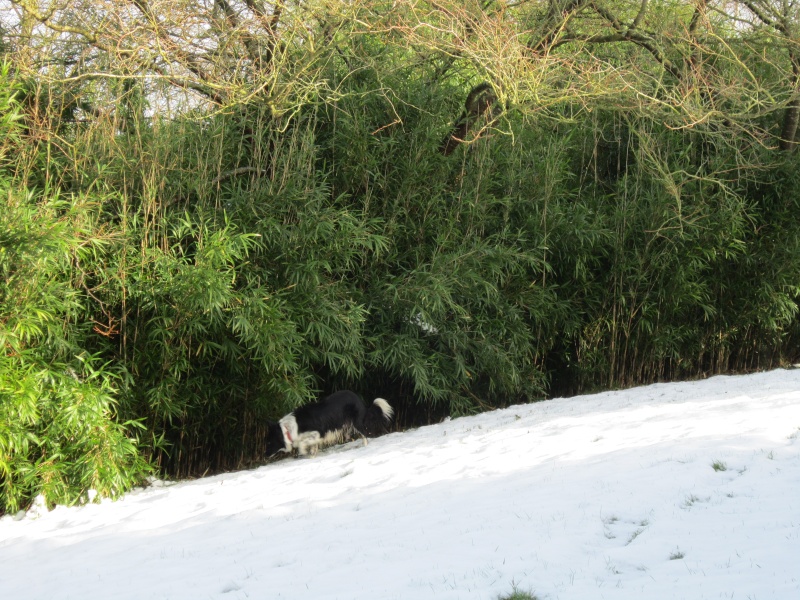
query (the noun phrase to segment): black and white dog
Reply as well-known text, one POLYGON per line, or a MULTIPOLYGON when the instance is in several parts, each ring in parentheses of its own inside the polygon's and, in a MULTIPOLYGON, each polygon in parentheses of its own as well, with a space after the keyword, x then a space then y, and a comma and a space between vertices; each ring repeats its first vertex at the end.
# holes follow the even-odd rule
POLYGON ((318 402, 301 406, 275 423, 270 422, 267 440, 267 457, 282 451, 287 453, 297 449, 299 455, 316 454, 319 448, 328 446, 350 440, 356 435, 361 435, 366 445, 366 436, 383 432, 394 415, 394 410, 385 399, 377 398, 368 408, 358 395, 351 391, 344 390, 335 392, 318 402))

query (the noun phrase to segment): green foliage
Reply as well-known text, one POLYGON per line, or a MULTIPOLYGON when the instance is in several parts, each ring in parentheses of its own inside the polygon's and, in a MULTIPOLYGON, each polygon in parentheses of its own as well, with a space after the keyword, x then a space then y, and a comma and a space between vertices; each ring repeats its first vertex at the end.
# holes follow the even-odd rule
POLYGON ((48 504, 86 501, 91 489, 103 497, 114 497, 141 480, 148 470, 139 455, 134 433, 141 425, 136 421, 122 422, 116 419, 115 376, 113 367, 85 350, 84 300, 77 284, 80 261, 103 244, 89 225, 94 207, 79 200, 70 202, 21 194, 0 180, 0 192, 6 199, 0 210, 0 335, 0 511, 15 511, 27 505, 34 496, 41 494, 48 504))
MULTIPOLYGON (((149 465, 172 476, 193 476, 261 461, 268 421, 329 390, 345 387, 391 400, 401 426, 567 393, 779 365, 796 358, 800 254, 798 155, 769 147, 777 109, 764 110, 770 98, 784 98, 785 55, 758 36, 719 48, 677 38, 631 38, 627 44, 586 45, 583 38, 635 35, 594 13, 563 28, 554 12, 551 33, 537 30, 552 52, 536 55, 536 70, 521 56, 494 66, 477 38, 499 32, 505 13, 454 3, 450 12, 430 9, 448 36, 414 26, 411 12, 393 12, 389 35, 382 27, 357 33, 324 20, 274 63, 245 65, 268 77, 252 82, 199 79, 206 94, 234 93, 222 106, 202 105, 171 115, 139 72, 70 81, 60 64, 54 80, 30 74, 23 96, 12 66, 0 69, 0 117, 0 270, 0 376, 0 472, 4 494, 0 510, 16 510, 40 492, 51 502, 77 502, 91 489, 113 496, 139 481, 149 465), (494 84, 499 101, 475 121, 448 157, 439 152, 476 84, 494 84), (557 40, 561 30, 580 37, 557 40)), ((680 32, 695 10, 664 5, 617 10, 624 21, 642 17, 680 32)), ((515 14, 539 23, 522 3, 515 14)), ((264 50, 280 47, 260 37, 264 50)))
POLYGON ((498 600, 538 600, 538 596, 528 591, 521 590, 514 584, 512 584, 512 592, 507 595, 502 595, 498 596, 498 600))
MULTIPOLYGON (((0 92, 0 174, 6 175, 5 170, 9 161, 9 157, 18 146, 20 139, 18 123, 20 115, 16 97, 17 87, 10 85, 4 85, 0 92)), ((3 60, 0 64, 0 82, 9 83, 11 64, 3 60)))
POLYGON ((298 337, 292 323, 285 318, 282 300, 243 270, 242 265, 259 242, 256 235, 240 233, 229 221, 215 226, 210 220, 185 214, 170 220, 171 224, 162 244, 142 248, 143 240, 122 240, 118 251, 134 268, 124 273, 99 274, 103 277, 110 275, 106 289, 98 290, 112 321, 120 323, 120 334, 104 344, 126 367, 127 375, 122 397, 124 412, 132 418, 146 416, 156 460, 161 466, 172 453, 174 463, 193 464, 192 451, 199 443, 197 430, 212 434, 207 428, 212 423, 222 430, 204 438, 204 450, 219 452, 225 436, 233 433, 225 426, 235 414, 234 398, 247 393, 250 384, 262 391, 292 393, 296 358, 291 347, 298 337), (162 444, 166 438, 174 447, 174 452, 162 444))

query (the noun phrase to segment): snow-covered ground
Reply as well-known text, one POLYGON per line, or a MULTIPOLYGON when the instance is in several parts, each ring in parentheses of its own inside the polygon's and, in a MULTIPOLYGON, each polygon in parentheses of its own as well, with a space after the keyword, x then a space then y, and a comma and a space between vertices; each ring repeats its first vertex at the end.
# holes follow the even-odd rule
POLYGON ((138 490, 119 501, 45 511, 33 509, 23 519, 0 518, 0 598, 5 599, 342 599, 494 599, 519 588, 541 599, 800 599, 800 370, 779 370, 750 376, 716 377, 700 382, 660 385, 520 406, 373 439, 366 448, 357 442, 324 451, 314 458, 282 460, 254 470, 138 490))

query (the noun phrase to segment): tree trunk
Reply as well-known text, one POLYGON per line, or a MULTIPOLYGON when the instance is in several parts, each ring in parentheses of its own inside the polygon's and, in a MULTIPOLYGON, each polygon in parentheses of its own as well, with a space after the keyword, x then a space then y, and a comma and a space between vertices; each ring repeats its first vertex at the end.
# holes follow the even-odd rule
POLYGON ((797 146, 796 135, 800 118, 800 98, 795 98, 788 106, 784 115, 782 132, 779 146, 782 151, 791 151, 797 146))
POLYGON ((794 96, 787 107, 783 120, 783 124, 779 146, 782 151, 791 151, 797 146, 797 131, 800 120, 800 58, 793 53, 791 57, 793 69, 792 87, 794 92, 794 96))

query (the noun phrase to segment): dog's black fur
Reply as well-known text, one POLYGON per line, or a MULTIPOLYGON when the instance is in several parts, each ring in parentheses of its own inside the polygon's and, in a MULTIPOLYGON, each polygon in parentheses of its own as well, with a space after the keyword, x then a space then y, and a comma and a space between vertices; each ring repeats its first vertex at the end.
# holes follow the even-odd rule
POLYGON ((392 407, 383 399, 377 397, 368 408, 361 397, 348 389, 333 393, 319 402, 302 406, 284 417, 278 422, 269 424, 267 443, 267 457, 272 456, 280 452, 291 452, 296 449, 300 455, 315 454, 319 448, 352 439, 356 435, 362 436, 366 444, 366 436, 372 436, 385 431, 394 413, 392 407))

